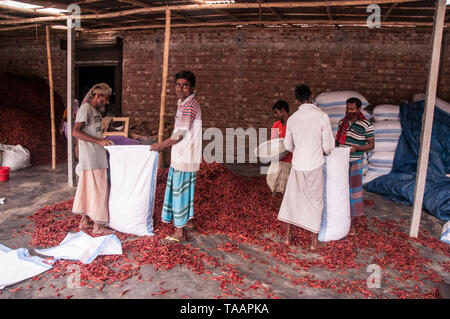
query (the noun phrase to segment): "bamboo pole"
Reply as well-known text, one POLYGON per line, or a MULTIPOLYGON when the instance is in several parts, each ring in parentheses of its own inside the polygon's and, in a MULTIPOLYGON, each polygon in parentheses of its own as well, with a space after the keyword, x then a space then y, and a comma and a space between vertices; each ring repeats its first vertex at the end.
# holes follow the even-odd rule
MULTIPOLYGON (((375 4, 403 3, 416 2, 420 0, 348 0, 346 1, 323 1, 319 2, 315 1, 301 2, 284 2, 262 3, 260 8, 290 8, 313 7, 324 7, 328 6, 332 7, 347 6, 352 6, 375 4)), ((182 11, 226 9, 259 9, 260 5, 259 3, 231 3, 229 4, 201 4, 179 5, 175 5, 168 7, 172 11, 182 11)), ((140 14, 164 12, 167 7, 159 6, 157 7, 150 7, 125 10, 111 13, 99 14, 90 14, 79 16, 83 20, 94 19, 98 20, 108 18, 115 18, 129 15, 140 14)), ((67 20, 67 16, 54 16, 50 17, 40 17, 0 21, 0 25, 15 24, 30 23, 67 20)))
POLYGON ((433 35, 432 40, 432 51, 427 83, 426 98, 426 103, 422 119, 422 127, 420 143, 420 149, 418 161, 413 207, 410 228, 410 237, 417 238, 419 229, 422 209, 423 199, 425 188, 431 138, 436 96, 442 40, 444 20, 445 20, 446 0, 439 0, 435 11, 433 35))
POLYGON ((56 142, 55 121, 54 98, 53 78, 52 65, 51 53, 50 42, 50 34, 49 27, 47 24, 46 29, 46 45, 47 49, 48 71, 49 80, 50 96, 50 103, 51 125, 51 137, 52 159, 52 169, 56 169, 56 142))
MULTIPOLYGON (((165 36, 164 46, 163 65, 163 74, 161 88, 161 96, 160 113, 160 117, 158 138, 158 142, 162 142, 164 137, 164 118, 165 114, 166 92, 168 69, 169 45, 170 45, 171 13, 170 9, 167 6, 166 11, 165 36)), ((164 157, 161 151, 159 155, 159 160, 158 167, 162 168, 164 164, 164 157)))

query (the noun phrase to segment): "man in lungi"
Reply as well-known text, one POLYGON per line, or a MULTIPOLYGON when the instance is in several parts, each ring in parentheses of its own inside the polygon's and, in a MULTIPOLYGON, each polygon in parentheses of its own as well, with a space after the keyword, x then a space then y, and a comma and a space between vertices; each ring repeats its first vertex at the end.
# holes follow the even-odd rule
POLYGON ((339 121, 336 137, 336 146, 345 145, 350 147, 349 180, 350 184, 350 204, 352 221, 349 235, 355 235, 355 225, 361 222, 361 219, 364 215, 364 208, 362 184, 362 179, 363 161, 364 153, 373 149, 375 145, 374 129, 372 123, 362 114, 361 109, 362 103, 360 99, 353 97, 346 100, 346 114, 344 118, 339 121))
POLYGON ((173 234, 165 238, 165 243, 186 241, 185 229, 193 229, 192 219, 194 216, 194 194, 196 177, 196 173, 199 169, 202 158, 202 128, 201 109, 199 104, 195 97, 194 91, 195 87, 195 75, 189 71, 181 71, 175 75, 175 89, 178 99, 178 106, 175 119, 174 129, 170 137, 159 143, 152 144, 150 149, 153 151, 161 151, 168 147, 171 147, 171 162, 169 170, 162 213, 162 221, 168 223, 173 223, 175 230, 173 234))
POLYGON ((318 246, 318 235, 321 224, 323 207, 324 179, 323 165, 325 161, 324 154, 329 154, 335 147, 329 116, 312 103, 312 94, 309 87, 303 84, 295 86, 295 99, 298 109, 287 121, 284 143, 285 148, 293 153, 292 167, 278 216, 279 220, 287 223, 285 244, 291 245, 291 224, 305 229, 311 232, 311 250, 316 250, 318 246))
POLYGON ((109 189, 107 176, 108 162, 105 147, 114 143, 103 138, 101 125, 102 119, 99 109, 104 108, 109 102, 109 98, 112 93, 112 90, 107 83, 100 83, 93 86, 87 94, 81 106, 77 112, 73 130, 73 136, 77 138, 79 151, 79 162, 77 170, 79 173, 79 179, 73 205, 73 212, 83 215, 79 227, 83 230, 89 228, 93 222, 93 234, 109 234, 115 232, 106 226, 109 221, 109 211, 108 207, 109 195, 109 189))
MULTIPOLYGON (((284 193, 292 164, 292 153, 288 152, 290 153, 287 155, 278 162, 273 162, 271 165, 277 166, 277 170, 273 173, 267 173, 266 180, 268 185, 272 192, 272 196, 275 196, 276 193, 284 193)), ((271 131, 271 139, 278 138, 284 138, 286 133, 286 123, 289 116, 289 105, 286 101, 282 100, 278 100, 272 107, 273 114, 277 121, 273 125, 271 131)))

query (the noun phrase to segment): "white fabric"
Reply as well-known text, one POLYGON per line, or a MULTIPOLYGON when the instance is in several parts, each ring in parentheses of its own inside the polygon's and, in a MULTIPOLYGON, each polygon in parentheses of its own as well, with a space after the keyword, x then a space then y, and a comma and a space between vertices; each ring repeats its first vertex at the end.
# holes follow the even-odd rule
POLYGON ((14 145, 6 145, 0 144, 0 150, 2 154, 1 161, 1 166, 5 166, 10 167, 11 171, 15 171, 29 167, 31 165, 30 160, 30 154, 29 150, 20 145, 12 146, 14 145))
POLYGON ((394 121, 384 121, 374 122, 373 125, 374 130, 375 138, 399 138, 402 132, 400 120, 396 120, 394 121))
POLYGON ((149 145, 116 145, 116 146, 105 146, 110 155, 110 168, 111 184, 109 201, 110 227, 121 232, 141 236, 153 236, 153 214, 155 198, 158 157, 158 153, 150 150, 149 145))
POLYGON ((389 168, 391 169, 393 165, 394 155, 395 157, 395 152, 372 152, 368 160, 370 166, 375 168, 378 167, 385 168, 389 168))
POLYGON ((398 120, 399 120, 399 115, 400 109, 399 105, 386 104, 376 105, 373 111, 373 116, 375 121, 398 120))
POLYGON ((77 233, 68 233, 62 242, 58 246, 45 249, 35 249, 36 252, 42 255, 54 257, 56 259, 78 260, 85 264, 89 264, 100 255, 122 255, 122 247, 118 238, 113 234, 107 235, 105 236, 93 237, 81 231, 77 233))
POLYGON ((303 171, 310 171, 315 169, 324 163, 324 154, 330 153, 334 148, 335 143, 331 128, 330 122, 328 116, 313 104, 306 103, 299 106, 297 111, 288 118, 286 126, 286 133, 284 141, 284 145, 287 150, 293 153, 292 168, 303 171))
POLYGON ((450 244, 450 221, 449 221, 444 224, 442 232, 441 237, 440 239, 445 242, 449 244, 450 244))
POLYGON ((325 157, 326 161, 324 167, 324 204, 320 231, 318 237, 319 241, 328 241, 339 240, 347 236, 351 225, 350 201, 349 186, 349 166, 350 148, 346 147, 338 147, 325 157))
MULTIPOLYGON (((194 120, 189 128, 181 124, 179 120, 181 117, 181 112, 178 107, 172 136, 177 136, 177 131, 180 130, 185 131, 182 140, 176 144, 172 146, 171 153, 171 165, 173 168, 183 172, 195 172, 199 170, 202 159, 202 124, 201 109, 199 109, 194 120)), ((193 94, 182 103, 179 100, 179 103, 184 104, 194 97, 193 94)))
POLYGON ((38 275, 52 268, 52 265, 43 262, 42 258, 35 256, 30 256, 28 250, 24 248, 13 250, 5 246, 0 244, 0 290, 8 286, 38 275))

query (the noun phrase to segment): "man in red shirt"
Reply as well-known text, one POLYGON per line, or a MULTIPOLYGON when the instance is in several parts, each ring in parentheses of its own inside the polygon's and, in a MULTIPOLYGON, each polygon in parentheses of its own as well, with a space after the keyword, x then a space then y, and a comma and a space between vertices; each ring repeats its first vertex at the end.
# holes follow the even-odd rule
MULTIPOLYGON (((272 195, 275 196, 275 192, 284 193, 292 164, 292 153, 290 153, 282 159, 277 163, 276 162, 272 163, 266 178, 267 183, 272 192, 272 195)), ((278 120, 273 124, 271 131, 271 139, 280 138, 284 138, 286 133, 286 123, 289 116, 289 105, 286 101, 282 100, 278 100, 272 107, 274 117, 278 120)))

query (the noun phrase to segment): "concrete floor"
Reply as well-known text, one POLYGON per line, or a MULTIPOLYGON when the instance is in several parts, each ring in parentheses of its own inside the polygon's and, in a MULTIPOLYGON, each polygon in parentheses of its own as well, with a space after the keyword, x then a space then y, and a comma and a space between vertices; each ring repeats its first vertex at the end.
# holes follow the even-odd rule
MULTIPOLYGON (((67 288, 67 278, 54 278, 48 273, 42 274, 39 280, 29 279, 3 289, 0 299, 18 299, 65 298, 70 295, 72 299, 98 299, 121 298, 179 299, 183 298, 202 299, 212 299, 223 294, 220 288, 220 282, 216 280, 205 280, 205 275, 197 275, 185 267, 176 267, 167 271, 155 270, 153 266, 142 266, 140 270, 141 278, 152 278, 151 282, 134 277, 122 285, 106 285, 100 293, 98 289, 85 287, 67 288), (157 295, 163 289, 169 291, 164 295, 157 295), (126 294, 120 295, 124 290, 128 290, 126 294), (21 286, 21 290, 13 291, 21 286)), ((67 186, 67 166, 61 166, 54 170, 49 167, 33 167, 17 172, 12 172, 8 182, 0 182, 0 198, 6 198, 5 204, 0 206, 0 243, 11 248, 29 248, 30 254, 35 255, 34 251, 28 245, 32 236, 28 234, 17 234, 14 230, 22 228, 33 223, 24 217, 34 214, 38 208, 72 198, 76 189, 67 186)), ((259 260, 264 262, 251 263, 241 256, 216 249, 219 244, 228 243, 230 239, 220 234, 206 236, 194 233, 190 240, 191 245, 219 258, 223 263, 236 265, 241 273, 246 275, 246 281, 251 282, 258 281, 275 296, 282 299, 311 298, 363 298, 361 295, 351 296, 339 294, 332 290, 298 286, 292 284, 292 280, 286 274, 294 276, 299 274, 292 266, 281 264, 260 248, 250 245, 240 245, 242 251, 252 256, 252 260, 259 260), (272 270, 276 268, 285 275, 280 275, 272 270)), ((366 217, 376 217, 380 220, 409 220, 412 207, 385 200, 379 195, 365 192, 365 199, 373 200, 376 205, 372 208, 366 208, 366 217)), ((449 264, 450 258, 443 254, 414 242, 422 255, 433 261, 428 267, 438 273, 445 282, 450 282, 450 273, 441 266, 445 263, 449 264)), ((433 238, 440 238, 443 222, 424 212, 422 216, 421 229, 426 229, 433 238)), ((249 176, 257 174, 260 170, 257 165, 233 165, 229 167, 236 173, 249 176)), ((317 278, 329 278, 335 275, 324 269, 311 268, 310 273, 317 278)), ((249 298, 266 298, 268 293, 262 294, 261 289, 246 291, 245 296, 249 298)), ((350 271, 342 277, 366 279, 369 274, 364 271, 359 273, 350 271)), ((297 256, 317 258, 316 254, 299 248, 296 252, 297 256)), ((439 283, 423 281, 423 288, 427 290, 438 287, 439 283)), ((383 286, 379 288, 372 288, 376 295, 381 296, 388 287, 383 286)), ((408 232, 407 226, 403 231, 408 232)))

